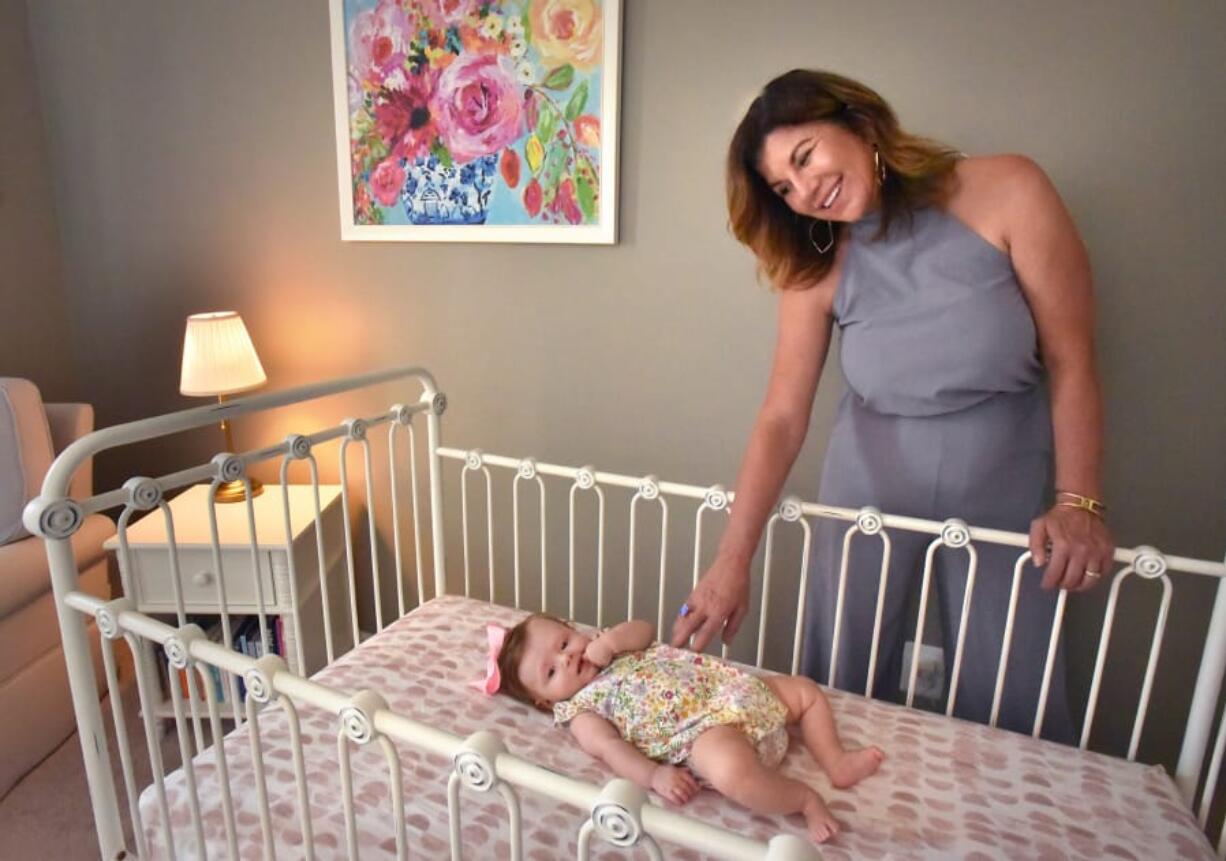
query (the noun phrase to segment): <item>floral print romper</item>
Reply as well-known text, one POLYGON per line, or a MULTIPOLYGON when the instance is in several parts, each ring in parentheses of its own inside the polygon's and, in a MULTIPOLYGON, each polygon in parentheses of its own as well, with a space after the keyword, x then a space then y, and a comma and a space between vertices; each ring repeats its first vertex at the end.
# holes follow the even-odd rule
POLYGON ((786 708, 762 680, 720 659, 660 643, 645 650, 621 654, 590 683, 569 699, 554 705, 555 723, 565 725, 582 712, 593 712, 613 724, 623 738, 653 760, 679 764, 686 760, 698 735, 711 727, 728 725, 740 729, 754 745, 763 764, 771 768, 779 764, 787 750, 786 708))

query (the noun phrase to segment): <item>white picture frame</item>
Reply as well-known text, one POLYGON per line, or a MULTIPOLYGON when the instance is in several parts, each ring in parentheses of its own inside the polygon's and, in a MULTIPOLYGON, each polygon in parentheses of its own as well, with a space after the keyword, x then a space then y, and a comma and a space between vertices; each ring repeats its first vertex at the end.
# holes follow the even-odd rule
POLYGON ((344 241, 399 241, 615 244, 617 220, 621 0, 339 0, 329 0, 341 237, 344 241))

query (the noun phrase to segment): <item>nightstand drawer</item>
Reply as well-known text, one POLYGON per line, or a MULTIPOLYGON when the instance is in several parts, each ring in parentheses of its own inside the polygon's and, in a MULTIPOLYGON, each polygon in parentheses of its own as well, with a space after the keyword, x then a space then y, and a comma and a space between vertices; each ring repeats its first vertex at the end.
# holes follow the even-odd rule
MULTIPOLYGON (((139 610, 145 612, 174 612, 176 608, 169 551, 164 548, 131 549, 132 584, 139 610)), ((218 612, 217 573, 212 550, 206 547, 191 547, 179 549, 179 565, 186 612, 218 612)), ((231 612, 248 612, 257 609, 257 594, 250 548, 222 550, 221 557, 225 580, 226 601, 231 612)), ((262 551, 258 554, 264 605, 269 611, 279 603, 273 583, 271 553, 262 551)))

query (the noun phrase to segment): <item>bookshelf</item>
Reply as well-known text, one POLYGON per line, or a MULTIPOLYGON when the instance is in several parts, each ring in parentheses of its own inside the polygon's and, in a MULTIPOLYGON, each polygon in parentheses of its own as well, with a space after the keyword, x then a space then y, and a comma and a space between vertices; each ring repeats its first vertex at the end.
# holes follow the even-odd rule
MULTIPOLYGON (((263 493, 252 501, 258 550, 253 554, 249 533, 248 506, 244 503, 216 504, 216 513, 221 569, 217 571, 209 520, 209 485, 195 485, 169 501, 184 608, 189 618, 208 632, 221 619, 217 577, 222 577, 233 637, 245 619, 257 615, 261 594, 267 622, 280 628, 283 654, 291 671, 308 677, 327 662, 317 549, 314 490, 309 484, 288 486, 290 529, 287 538, 282 485, 266 485, 263 493), (295 576, 294 588, 290 584, 291 557, 295 576)), ((117 535, 106 542, 105 549, 116 554, 125 591, 133 599, 139 611, 165 618, 173 625, 176 612, 172 554, 165 514, 156 508, 127 528, 128 558, 122 559, 117 535)), ((320 525, 324 547, 324 578, 337 655, 349 647, 349 596, 345 565, 344 521, 339 485, 319 486, 320 525)), ((173 705, 168 690, 153 711, 156 717, 174 719, 173 705)), ((223 717, 232 715, 228 701, 221 710, 223 717)))

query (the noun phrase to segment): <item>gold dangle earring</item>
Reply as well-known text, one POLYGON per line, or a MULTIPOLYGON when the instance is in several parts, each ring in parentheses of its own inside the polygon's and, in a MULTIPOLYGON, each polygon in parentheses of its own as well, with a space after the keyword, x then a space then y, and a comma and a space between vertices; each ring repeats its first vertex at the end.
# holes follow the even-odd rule
POLYGON ((824 222, 827 232, 827 240, 824 246, 819 245, 813 233, 813 229, 820 221, 814 218, 810 223, 808 231, 809 238, 812 245, 819 254, 826 254, 834 245, 833 229, 829 220, 824 222))

